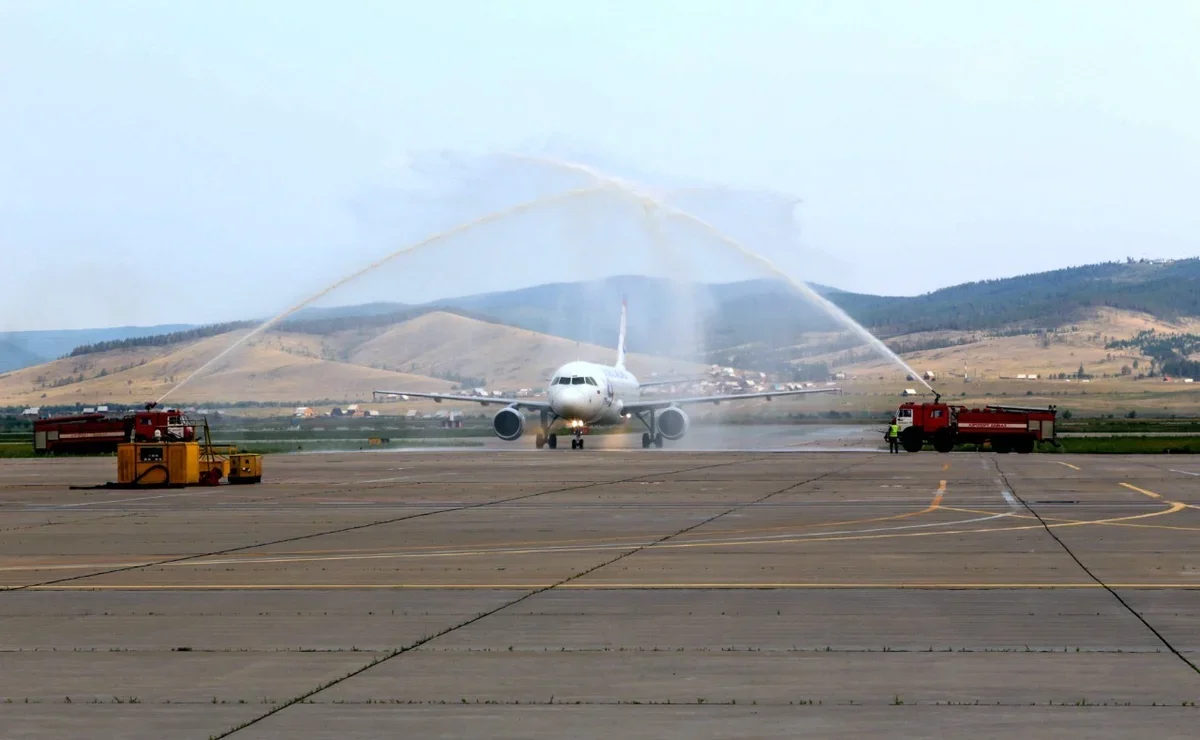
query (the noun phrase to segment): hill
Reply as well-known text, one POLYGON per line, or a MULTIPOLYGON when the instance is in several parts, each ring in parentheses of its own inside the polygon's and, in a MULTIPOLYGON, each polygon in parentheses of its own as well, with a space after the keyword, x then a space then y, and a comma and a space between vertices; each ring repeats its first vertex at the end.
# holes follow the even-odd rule
MULTIPOLYGON (((284 328, 259 335, 172 395, 170 401, 181 404, 213 404, 249 401, 308 404, 323 401, 370 401, 372 389, 443 391, 486 384, 492 388, 541 388, 547 375, 560 363, 575 358, 611 362, 614 350, 428 308, 394 324, 317 333, 316 328, 329 328, 328 321, 342 322, 345 316, 296 323, 307 332, 284 328)), ((188 331, 171 334, 177 340, 168 344, 158 338, 81 353, 0 376, 0 406, 56 406, 103 403, 136 404, 157 398, 247 332, 246 328, 222 332, 188 331)), ((696 372, 698 366, 633 353, 628 359, 631 369, 644 375, 660 372, 696 372)))
MULTIPOLYGON (((762 280, 723 284, 693 284, 626 275, 588 283, 560 283, 414 305, 384 303, 307 310, 252 341, 171 398, 180 402, 366 400, 372 388, 447 389, 485 385, 492 389, 540 388, 553 368, 570 358, 611 362, 622 297, 629 297, 629 365, 637 374, 692 374, 708 362, 776 373, 779 380, 818 380, 837 370, 864 382, 911 385, 897 368, 878 357, 785 282, 762 280)), ((1200 260, 1095 265, 954 287, 915 297, 864 296, 816 285, 816 289, 879 334, 913 366, 947 376, 1000 379, 1020 374, 1108 376, 1133 379, 1170 366, 1171 375, 1186 375, 1196 368, 1200 346, 1200 260)), ((129 328, 111 330, 110 337, 61 353, 70 356, 0 376, 0 406, 143 401, 157 397, 247 331, 251 321, 178 328, 148 336, 121 337, 129 328)))
MULTIPOLYGON (((615 359, 614 349, 500 324, 490 323, 445 312, 432 312, 390 328, 353 349, 346 359, 353 364, 440 377, 480 380, 496 388, 542 388, 554 369, 567 360, 577 359, 611 364, 615 359)), ((699 371, 698 365, 632 352, 627 359, 628 367, 637 374, 648 375, 655 372, 687 374, 699 371)))
POLYGON ((45 362, 47 358, 30 351, 16 341, 0 339, 0 373, 45 362))
MULTIPOLYGON (((967 283, 912 297, 858 294, 823 286, 812 287, 878 336, 886 338, 923 332, 1051 329, 1071 325, 1105 307, 1147 314, 1169 321, 1200 316, 1200 258, 1160 262, 1140 261, 1091 265, 1002 279, 967 283)), ((590 283, 560 283, 438 301, 436 305, 474 311, 507 323, 585 341, 595 341, 611 332, 622 296, 630 297, 630 340, 641 346, 671 346, 672 337, 662 332, 659 318, 684 310, 706 325, 706 347, 713 350, 760 342, 774 347, 795 344, 812 332, 837 331, 840 327, 783 280, 766 279, 724 284, 689 284, 636 276, 620 276, 590 283), (570 311, 581 303, 587 304, 589 311, 570 311)))
MULTIPOLYGON (((225 361, 179 390, 170 400, 177 403, 213 403, 252 400, 266 402, 306 402, 324 399, 368 399, 372 389, 381 385, 400 385, 414 390, 445 391, 454 385, 444 380, 365 367, 321 358, 321 344, 311 336, 267 333, 250 341, 225 361)), ((243 332, 232 332, 164 347, 150 346, 116 350, 66 358, 8 374, 0 378, 0 406, 33 405, 45 406, 105 403, 138 404, 158 397, 232 343, 243 332)))
POLYGON ((1089 265, 1003 279, 966 283, 910 298, 890 298, 832 291, 825 295, 857 320, 886 336, 936 330, 988 330, 1015 326, 1056 328, 1071 324, 1105 307, 1148 314, 1168 321, 1200 315, 1200 258, 1165 261, 1132 261, 1089 265))
POLYGON ((0 332, 0 372, 16 369, 66 355, 77 346, 99 342, 163 334, 193 328, 192 325, 171 324, 151 326, 131 326, 89 329, 0 332))

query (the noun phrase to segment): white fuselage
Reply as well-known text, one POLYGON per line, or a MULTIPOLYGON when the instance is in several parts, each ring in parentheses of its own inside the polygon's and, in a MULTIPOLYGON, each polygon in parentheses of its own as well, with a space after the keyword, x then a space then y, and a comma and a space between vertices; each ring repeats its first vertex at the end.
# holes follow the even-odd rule
POLYGON ((584 426, 601 426, 625 423, 624 406, 640 398, 640 386, 635 376, 626 369, 580 361, 565 364, 556 370, 547 389, 547 396, 551 411, 566 422, 584 426))

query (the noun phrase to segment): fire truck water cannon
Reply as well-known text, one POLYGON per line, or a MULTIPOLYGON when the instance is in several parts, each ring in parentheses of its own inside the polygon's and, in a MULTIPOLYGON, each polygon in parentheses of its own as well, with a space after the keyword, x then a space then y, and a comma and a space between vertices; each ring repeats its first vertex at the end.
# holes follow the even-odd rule
POLYGON ((1055 422, 1057 411, 1055 406, 1041 408, 995 405, 973 408, 942 403, 936 390, 933 403, 904 403, 896 411, 896 420, 899 427, 901 446, 908 452, 919 452, 925 443, 930 443, 937 452, 947 453, 960 444, 990 444, 994 452, 1001 453, 1015 452, 1025 454, 1032 452, 1038 442, 1050 442, 1057 445, 1055 422))

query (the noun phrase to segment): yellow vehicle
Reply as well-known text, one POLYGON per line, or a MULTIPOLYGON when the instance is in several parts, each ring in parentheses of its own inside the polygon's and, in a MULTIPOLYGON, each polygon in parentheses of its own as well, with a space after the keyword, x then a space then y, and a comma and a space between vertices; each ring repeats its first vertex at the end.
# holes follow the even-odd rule
POLYGON ((201 441, 177 441, 129 442, 120 444, 117 451, 118 473, 117 487, 172 487, 196 485, 219 485, 224 477, 231 484, 248 484, 261 482, 262 473, 262 455, 240 452, 230 446, 221 450, 224 454, 218 454, 211 441, 208 425, 204 419, 201 441))
POLYGON ((251 484, 260 482, 262 475, 262 455, 245 453, 230 454, 229 460, 229 469, 226 474, 229 484, 251 484))

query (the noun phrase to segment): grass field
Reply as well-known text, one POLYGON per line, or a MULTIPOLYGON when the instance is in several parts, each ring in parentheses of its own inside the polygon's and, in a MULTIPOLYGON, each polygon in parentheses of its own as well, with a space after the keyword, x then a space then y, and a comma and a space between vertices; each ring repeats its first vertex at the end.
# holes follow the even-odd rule
POLYGON ((1062 452, 1070 454, 1195 454, 1200 453, 1200 437, 1194 436, 1175 437, 1115 436, 1105 437, 1073 438, 1061 440, 1062 452))
MULTIPOLYGON (((1171 436, 1150 437, 1142 436, 1118 436, 1104 437, 1096 437, 1061 439, 1057 446, 1048 442, 1037 443, 1035 453, 1053 454, 1200 454, 1200 436, 1175 437, 1171 436)), ((970 444, 955 446, 955 452, 990 451, 990 446, 970 444)), ((933 450, 932 446, 926 445, 923 450, 933 450)))
POLYGON ((34 456, 33 445, 30 441, 22 442, 0 441, 0 458, 21 458, 34 456))

